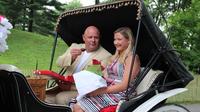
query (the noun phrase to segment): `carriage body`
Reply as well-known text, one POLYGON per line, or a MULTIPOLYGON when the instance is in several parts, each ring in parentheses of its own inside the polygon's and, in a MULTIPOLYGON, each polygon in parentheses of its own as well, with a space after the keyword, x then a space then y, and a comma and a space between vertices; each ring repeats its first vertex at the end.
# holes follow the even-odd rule
POLYGON ((146 68, 149 67, 153 69, 160 70, 164 71, 165 75, 168 71, 168 77, 166 77, 165 83, 177 81, 180 82, 167 88, 171 89, 181 87, 185 87, 193 78, 190 73, 183 64, 178 53, 176 51, 170 44, 164 34, 155 23, 153 19, 146 9, 144 4, 139 0, 125 0, 119 1, 113 3, 90 6, 65 12, 61 14, 57 21, 56 30, 59 36, 64 40, 67 45, 71 45, 73 43, 82 43, 82 35, 84 30, 87 26, 92 25, 96 26, 100 29, 101 33, 101 45, 106 49, 113 54, 115 49, 113 42, 113 32, 118 28, 123 26, 127 26, 131 28, 135 37, 136 37, 138 31, 139 30, 137 47, 136 52, 139 56, 141 61, 141 66, 146 68), (153 65, 149 66, 150 60, 154 60, 153 65), (138 24, 140 20, 141 22, 140 28, 138 29, 138 24))
MULTIPOLYGON (((154 110, 165 104, 166 99, 179 93, 186 91, 185 86, 189 84, 189 82, 193 80, 193 77, 183 64, 178 54, 174 48, 170 44, 170 43, 163 33, 155 23, 152 18, 145 6, 140 0, 125 0, 121 1, 117 1, 112 3, 102 4, 91 6, 81 8, 64 12, 59 17, 55 29, 58 35, 55 36, 55 43, 52 52, 55 52, 56 41, 58 37, 61 37, 66 44, 70 45, 73 43, 82 43, 82 35, 86 27, 92 25, 96 26, 100 29, 101 33, 101 45, 106 49, 113 54, 115 50, 113 43, 113 32, 118 28, 124 26, 130 27, 138 41, 135 47, 136 48, 135 53, 139 55, 141 62, 141 66, 145 68, 139 75, 131 88, 127 93, 127 98, 120 103, 117 108, 119 112, 145 112, 154 110), (158 76, 153 82, 148 90, 143 92, 139 95, 133 96, 131 94, 143 81, 145 77, 151 69, 156 70, 162 71, 161 75, 158 76)), ((16 72, 4 71, 0 70, 0 74, 5 74, 0 76, 7 78, 9 74, 11 78, 6 82, 11 83, 11 79, 13 79, 12 85, 22 85, 17 87, 16 92, 11 95, 18 94, 12 99, 17 100, 19 105, 12 105, 17 107, 20 112, 24 109, 25 112, 31 112, 35 110, 54 111, 66 111, 71 112, 71 108, 67 107, 49 105, 45 103, 38 100, 31 90, 25 78, 20 73, 16 72), (27 85, 26 89, 20 89, 23 85, 27 85), (29 107, 29 110, 26 110, 27 106, 29 107), (13 84, 14 82, 17 84, 13 84)), ((4 83, 4 80, 0 80, 0 89, 8 90, 4 83)), ((10 85, 10 91, 15 92, 10 85)), ((50 65, 50 69, 53 61, 53 54, 52 59, 50 65)), ((179 108, 181 112, 183 112, 184 108, 179 108)), ((12 100, 7 94, 2 95, 8 96, 9 100, 12 100)), ((7 97, 0 97, 1 100, 7 97)), ((10 101, 4 105, 9 104, 10 101)))
MULTIPOLYGON (((161 93, 170 91, 177 94, 186 90, 182 89, 180 91, 176 89, 184 88, 193 78, 190 73, 183 64, 178 53, 176 51, 170 44, 169 40, 159 28, 156 24, 146 8, 144 3, 140 0, 124 0, 122 1, 116 1, 111 3, 95 5, 68 11, 65 12, 60 15, 57 22, 56 28, 55 28, 59 36, 64 40, 66 44, 70 45, 73 43, 82 43, 82 35, 86 27, 92 25, 96 26, 100 29, 101 35, 101 45, 106 49, 113 54, 115 50, 113 43, 113 33, 117 28, 121 27, 126 26, 130 27, 133 32, 133 36, 137 38, 137 43, 135 47, 136 48, 136 52, 139 56, 141 61, 141 66, 146 69, 142 72, 141 72, 130 92, 130 96, 127 94, 130 106, 125 109, 121 109, 124 111, 131 111, 135 110, 146 101, 157 95, 156 92, 161 93), (141 82, 150 69, 163 71, 162 75, 157 78, 154 82, 149 90, 148 90, 143 97, 135 100, 135 97, 131 97, 131 92, 133 92, 141 82)), ((169 96, 161 99, 161 101, 156 102, 151 109, 157 105, 164 104, 169 96)), ((127 104, 125 102, 123 106, 127 104)))

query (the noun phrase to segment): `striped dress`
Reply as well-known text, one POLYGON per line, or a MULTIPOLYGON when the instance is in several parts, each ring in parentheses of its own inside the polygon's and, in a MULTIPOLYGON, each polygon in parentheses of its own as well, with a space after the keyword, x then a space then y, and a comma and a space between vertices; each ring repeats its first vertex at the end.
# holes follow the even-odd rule
MULTIPOLYGON (((106 107, 110 105, 117 105, 120 100, 120 99, 124 98, 125 94, 125 92, 119 92, 121 93, 111 94, 104 94, 93 97, 83 97, 78 103, 80 104, 81 108, 87 112, 99 112, 101 108, 106 107)), ((120 82, 122 79, 123 71, 124 67, 123 64, 119 64, 116 59, 111 65, 107 67, 107 71, 109 75, 108 79, 107 80, 108 86, 111 85, 113 85, 120 82)))

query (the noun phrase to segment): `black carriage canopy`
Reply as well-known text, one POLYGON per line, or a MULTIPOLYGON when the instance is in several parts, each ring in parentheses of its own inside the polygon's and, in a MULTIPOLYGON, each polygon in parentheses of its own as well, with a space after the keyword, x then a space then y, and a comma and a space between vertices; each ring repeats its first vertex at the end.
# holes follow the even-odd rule
POLYGON ((113 42, 113 32, 118 28, 123 26, 127 26, 131 28, 135 37, 138 29, 138 21, 141 20, 141 24, 137 47, 136 51, 140 58, 143 67, 146 67, 150 60, 156 61, 155 62, 152 67, 154 69, 159 69, 163 71, 167 74, 165 82, 171 82, 176 81, 180 82, 172 86, 172 88, 185 87, 193 78, 182 63, 178 55, 174 51, 170 44, 160 29, 156 25, 151 16, 146 9, 144 4, 139 1, 141 0, 125 0, 121 1, 116 1, 112 3, 102 4, 85 7, 69 11, 62 13, 58 19, 56 27, 56 31, 65 42, 66 44, 70 45, 73 43, 79 43, 83 42, 82 35, 84 31, 87 26, 92 25, 96 26, 100 29, 101 33, 101 45, 110 52, 114 54, 115 48, 113 42), (161 54, 156 58, 152 58, 158 56, 154 54, 161 54), (170 72, 168 74, 167 72, 170 68, 170 72))

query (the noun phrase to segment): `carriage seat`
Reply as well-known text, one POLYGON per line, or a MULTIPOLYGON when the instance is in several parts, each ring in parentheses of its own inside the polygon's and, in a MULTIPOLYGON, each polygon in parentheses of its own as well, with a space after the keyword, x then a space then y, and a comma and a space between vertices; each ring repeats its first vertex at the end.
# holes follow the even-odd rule
POLYGON ((136 90, 137 94, 140 94, 148 90, 152 85, 155 80, 158 76, 160 74, 164 72, 160 70, 156 70, 150 69, 149 71, 144 78, 137 87, 136 90))
POLYGON ((141 105, 140 104, 136 102, 138 101, 141 103, 143 102, 139 101, 141 99, 144 101, 147 101, 143 99, 142 98, 146 95, 144 93, 148 91, 152 86, 153 84, 160 75, 163 74, 163 71, 159 70, 156 70, 150 69, 146 75, 136 88, 136 94, 137 92, 136 97, 135 95, 133 99, 129 99, 129 101, 120 101, 120 102, 117 107, 118 112, 128 111, 124 109, 128 109, 126 108, 130 107, 134 108, 137 107, 137 105, 141 105))

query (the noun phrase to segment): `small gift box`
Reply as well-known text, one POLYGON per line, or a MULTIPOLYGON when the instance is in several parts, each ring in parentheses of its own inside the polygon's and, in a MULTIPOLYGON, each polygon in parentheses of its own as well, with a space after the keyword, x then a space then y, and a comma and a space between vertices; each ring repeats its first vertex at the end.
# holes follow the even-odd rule
POLYGON ((94 73, 101 76, 103 75, 102 72, 103 67, 101 66, 101 62, 95 59, 92 60, 92 65, 88 65, 87 69, 86 70, 94 73))

